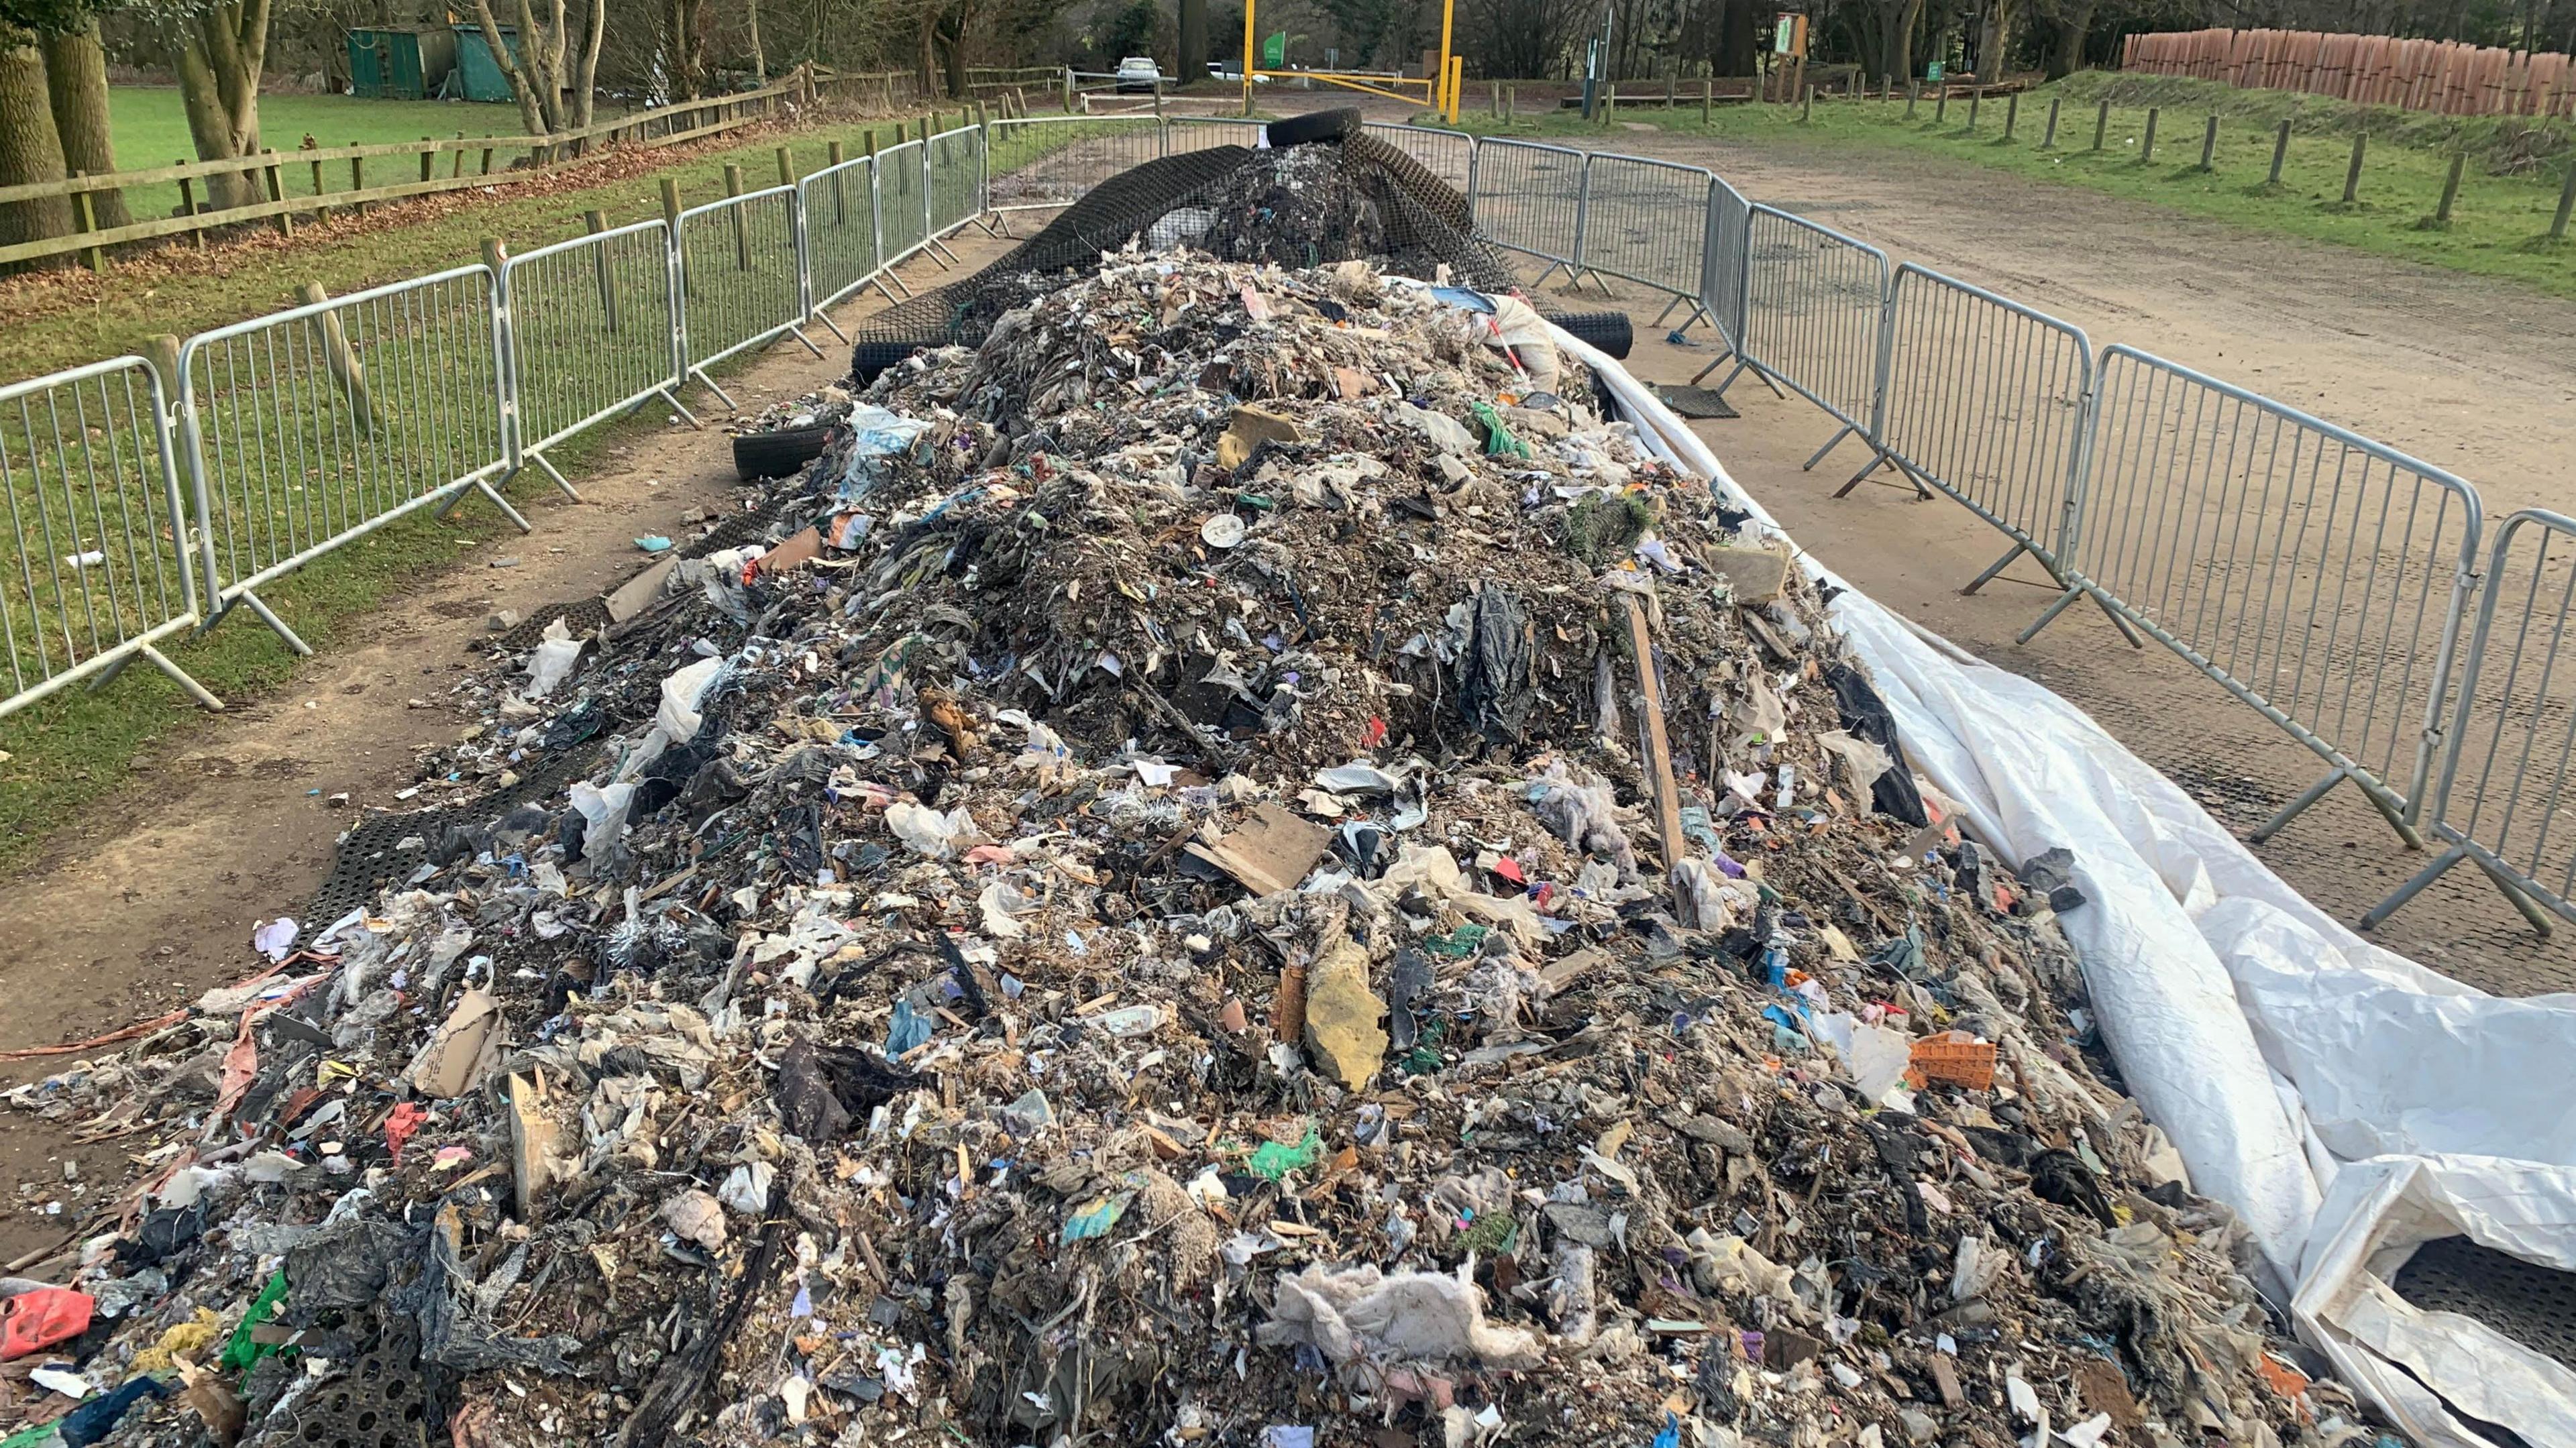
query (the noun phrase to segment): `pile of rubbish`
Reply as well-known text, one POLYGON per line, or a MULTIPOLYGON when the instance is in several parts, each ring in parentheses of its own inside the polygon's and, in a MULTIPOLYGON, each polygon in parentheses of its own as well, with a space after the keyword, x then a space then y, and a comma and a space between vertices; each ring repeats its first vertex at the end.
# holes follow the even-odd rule
POLYGON ((1402 283, 1359 263, 1293 271, 1175 251, 1126 251, 954 346, 804 404, 836 429, 807 473, 745 492, 722 549, 675 548, 607 602, 605 623, 502 654, 458 700, 475 718, 421 773, 430 797, 520 800, 403 840, 398 876, 362 911, 263 931, 272 969, 121 1048, 10 1095, 11 1106, 129 1146, 144 1169, 132 1200, 55 1274, 95 1315, 2 1368, 12 1414, 71 1443, 633 1444, 1856 1445, 2336 1445, 2374 1432, 2265 1314, 2243 1234, 2115 1085, 2055 914, 2084 907, 2059 852, 2007 870, 1906 767, 1887 713, 1783 543, 1642 447, 1518 300, 1402 283))

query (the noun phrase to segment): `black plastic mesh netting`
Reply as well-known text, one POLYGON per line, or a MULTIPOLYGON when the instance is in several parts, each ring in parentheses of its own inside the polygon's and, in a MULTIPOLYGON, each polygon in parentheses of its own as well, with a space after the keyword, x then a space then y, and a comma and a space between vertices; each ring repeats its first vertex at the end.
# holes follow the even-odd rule
POLYGON ((1314 266, 1361 258, 1403 275, 1434 281, 1445 264, 1450 282, 1498 292, 1517 285, 1511 264, 1502 250, 1475 234, 1469 200, 1400 148, 1359 130, 1357 112, 1349 112, 1350 133, 1324 141, 1273 149, 1222 146, 1165 156, 1114 175, 1065 209, 1045 228, 984 269, 879 313, 856 334, 854 360, 863 376, 919 347, 981 342, 1001 315, 1062 284, 1068 272, 1093 268, 1101 254, 1138 240, 1152 246, 1180 240, 1228 260, 1314 266))

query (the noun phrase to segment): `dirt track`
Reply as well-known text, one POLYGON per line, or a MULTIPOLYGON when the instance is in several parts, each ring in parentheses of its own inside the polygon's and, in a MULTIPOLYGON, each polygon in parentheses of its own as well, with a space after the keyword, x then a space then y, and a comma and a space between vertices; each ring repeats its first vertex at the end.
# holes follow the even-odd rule
MULTIPOLYGON (((133 785, 65 829, 39 861, 0 892, 0 1049, 76 1039, 164 1011, 248 970, 253 921, 302 908, 356 809, 394 804, 417 747, 452 736, 460 721, 439 700, 479 652, 486 614, 593 594, 633 566, 630 538, 715 499, 730 469, 722 433, 654 432, 583 483, 589 506, 536 506, 539 534, 481 551, 520 555, 520 569, 462 568, 387 609, 373 644, 312 662, 289 694, 182 731, 146 761, 133 785)), ((2074 190, 2037 187, 1962 165, 1681 145, 1659 133, 1614 131, 1603 146, 1715 166, 1747 192, 2079 323, 2100 343, 2122 340, 2250 386, 2463 473, 2485 490, 2491 516, 2530 503, 2576 510, 2576 305, 2327 248, 2242 234, 2074 190)), ((2081 705, 2243 831, 2317 774, 2313 757, 2160 649, 2130 651, 2094 613, 2071 615, 2027 649, 2010 641, 2050 596, 2027 563, 1975 598, 1954 590, 2001 550, 1995 534, 1954 505, 1869 486, 1838 502, 1827 496, 1860 458, 1854 443, 1812 475, 1798 466, 1834 429, 1816 409, 1740 382, 1730 394, 1745 418, 1701 425, 1730 468, 1824 560, 1858 585, 1998 663, 2041 679, 2081 705)), ((2479 987, 2509 993, 2576 989, 2576 948, 2542 945, 2465 869, 2385 928, 2386 943, 2479 987)), ((2348 788, 2292 826, 2263 856, 2318 902, 2350 919, 2418 865, 2348 788)), ((14 1116, 0 1136, 0 1177, 47 1185, 35 1210, 0 1216, 0 1258, 58 1239, 78 1221, 81 1198, 43 1216, 61 1178, 54 1157, 78 1155, 89 1182, 114 1181, 124 1164, 114 1142, 78 1148, 14 1116)), ((746 406, 813 386, 841 369, 793 349, 764 359, 744 374, 746 406)), ((1649 381, 1682 381, 1712 353, 1650 342, 1631 363, 1649 381)), ((1623 285, 1621 300, 1645 322, 1663 303, 1623 285)), ((969 267, 1001 251, 998 242, 959 245, 969 267)), ((13 1062, 20 1081, 61 1063, 13 1062)))

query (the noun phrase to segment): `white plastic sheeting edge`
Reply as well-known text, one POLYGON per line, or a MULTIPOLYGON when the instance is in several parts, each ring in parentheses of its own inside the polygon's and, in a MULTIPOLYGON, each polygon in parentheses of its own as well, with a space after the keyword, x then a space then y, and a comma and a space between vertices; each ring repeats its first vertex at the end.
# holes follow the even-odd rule
MULTIPOLYGON (((2460 1413, 2510 1428, 2535 1446, 2576 1448, 2576 1373, 2471 1319, 2410 1307, 2387 1284, 2418 1244, 2453 1234, 2558 1270, 2576 1270, 2576 1095, 2565 1082, 2576 1053, 2576 996, 2493 998, 2368 943, 2297 895, 2183 792, 2045 687, 1987 664, 1885 609, 1801 552, 1808 574, 1841 589, 1831 613, 1891 708, 1913 767, 1963 807, 1968 827, 2013 862, 2065 845, 2089 904, 2060 919, 2083 967, 2106 1040, 2133 1094, 2181 1152, 2198 1192, 2230 1204, 2250 1227, 2301 1336, 2332 1360, 2340 1376, 2420 1444, 2494 1448, 2460 1413)), ((1772 532, 1788 536, 1685 424, 1613 360, 1560 330, 1557 345, 1598 371, 1650 448, 1723 489, 1772 532)))

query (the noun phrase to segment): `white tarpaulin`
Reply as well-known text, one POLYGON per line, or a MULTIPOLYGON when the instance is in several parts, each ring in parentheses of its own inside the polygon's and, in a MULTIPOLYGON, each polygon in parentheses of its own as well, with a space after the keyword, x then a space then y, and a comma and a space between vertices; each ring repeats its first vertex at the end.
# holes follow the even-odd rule
MULTIPOLYGON (((2047 688, 1986 664, 1849 589, 1832 612, 1887 700, 1913 768, 1963 807, 1969 828, 2013 862, 2066 846, 2088 904, 2063 916, 2108 1043, 2132 1092, 2185 1158, 2195 1191, 2229 1203, 2251 1227, 2301 1334, 2420 1444, 2490 1445, 2450 1408, 2511 1428, 2535 1446, 2576 1448, 2576 1374, 2470 1319, 2411 1307, 2387 1285, 2417 1244, 2455 1234, 2549 1267, 2576 1271, 2576 1096, 2561 1073, 2576 1056, 2576 996, 2493 998, 2372 945, 2303 900, 2173 784, 2047 688)), ((1652 445, 1737 496, 1765 526, 1777 527, 1685 425, 1613 361, 1560 332, 1559 346, 1599 370, 1652 445)), ((1807 557, 1810 574, 1850 588, 1807 557)))

